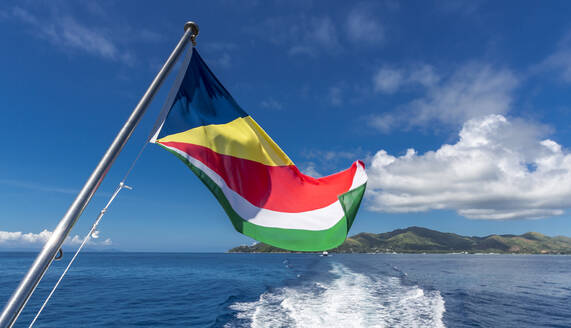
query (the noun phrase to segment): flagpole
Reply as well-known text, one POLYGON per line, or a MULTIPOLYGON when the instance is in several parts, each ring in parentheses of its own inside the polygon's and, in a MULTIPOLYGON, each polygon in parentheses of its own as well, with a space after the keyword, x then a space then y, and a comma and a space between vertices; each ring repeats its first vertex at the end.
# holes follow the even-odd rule
POLYGON ((158 73, 118 134, 65 214, 37 257, 25 276, 6 304, 0 318, 0 328, 7 328, 12 327, 35 289, 57 254, 66 238, 83 211, 102 182, 110 168, 132 134, 157 91, 169 73, 180 54, 184 51, 185 47, 189 40, 195 45, 195 39, 198 34, 198 25, 193 22, 187 22, 184 26, 184 34, 158 73))

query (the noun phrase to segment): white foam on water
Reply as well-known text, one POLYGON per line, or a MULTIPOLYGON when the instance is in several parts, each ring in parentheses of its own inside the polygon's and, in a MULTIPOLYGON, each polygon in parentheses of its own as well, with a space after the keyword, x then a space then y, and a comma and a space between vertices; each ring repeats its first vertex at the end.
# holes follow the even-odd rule
MULTIPOLYGON (((252 327, 360 327, 444 327, 443 316, 445 309, 444 301, 439 291, 425 291, 417 286, 407 286, 402 284, 400 278, 388 276, 372 277, 355 272, 340 264, 334 263, 331 272, 337 277, 328 283, 316 282, 310 285, 303 285, 299 287, 285 287, 263 293, 257 301, 235 303, 229 307, 237 312, 237 318, 252 327)), ((227 327, 237 326, 228 323, 227 327)))

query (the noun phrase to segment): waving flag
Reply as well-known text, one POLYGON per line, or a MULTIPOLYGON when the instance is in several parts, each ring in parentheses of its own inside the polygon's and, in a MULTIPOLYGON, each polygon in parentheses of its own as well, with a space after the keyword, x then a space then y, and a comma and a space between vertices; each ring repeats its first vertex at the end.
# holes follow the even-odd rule
POLYGON ((194 48, 189 51, 183 63, 183 67, 169 95, 151 141, 161 146, 181 159, 202 181, 210 190, 221 204, 236 230, 259 241, 284 249, 300 251, 317 251, 330 249, 339 246, 345 239, 354 220, 366 187, 367 178, 363 162, 357 161, 348 169, 333 175, 316 179, 301 173, 291 160, 254 120, 237 103, 206 65, 194 48))

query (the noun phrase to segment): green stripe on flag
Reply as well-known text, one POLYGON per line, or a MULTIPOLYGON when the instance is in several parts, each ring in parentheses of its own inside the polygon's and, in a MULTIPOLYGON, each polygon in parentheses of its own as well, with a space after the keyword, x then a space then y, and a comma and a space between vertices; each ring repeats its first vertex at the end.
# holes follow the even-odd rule
POLYGON ((361 186, 339 196, 339 199, 347 219, 347 231, 349 231, 353 223, 357 213, 366 188, 366 183, 361 186))

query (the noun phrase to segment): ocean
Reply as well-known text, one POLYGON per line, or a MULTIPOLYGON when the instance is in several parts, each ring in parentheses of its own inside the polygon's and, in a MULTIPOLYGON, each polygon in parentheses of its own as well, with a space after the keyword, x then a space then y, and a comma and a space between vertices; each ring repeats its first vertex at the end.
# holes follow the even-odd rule
MULTIPOLYGON (((310 254, 112 253, 84 253, 79 257, 34 327, 348 327, 571 327, 571 256, 530 255, 396 254, 337 254, 327 257, 310 254)), ((4 304, 33 260, 34 253, 0 253, 0 307, 4 304)), ((68 252, 63 261, 55 262, 46 275, 17 322, 16 327, 27 327, 69 258, 68 252)))

